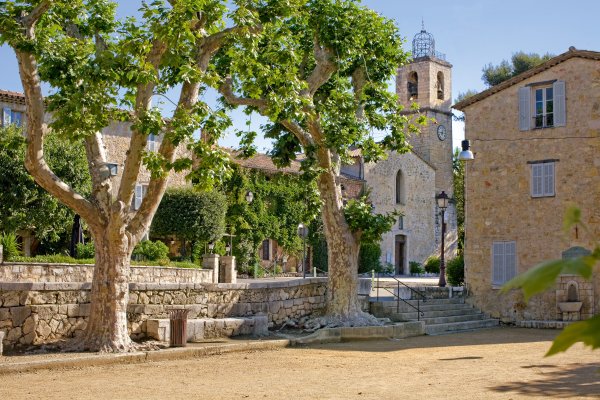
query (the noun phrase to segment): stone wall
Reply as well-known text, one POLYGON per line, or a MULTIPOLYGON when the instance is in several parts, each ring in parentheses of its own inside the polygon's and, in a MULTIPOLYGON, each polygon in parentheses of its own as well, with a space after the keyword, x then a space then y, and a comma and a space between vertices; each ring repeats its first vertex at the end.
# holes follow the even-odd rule
POLYGON ((395 240, 397 235, 404 235, 406 239, 404 263, 400 273, 409 274, 408 261, 415 261, 423 263, 425 259, 436 252, 434 224, 435 220, 435 170, 428 164, 412 153, 402 154, 390 152, 387 159, 374 163, 368 163, 364 165, 366 185, 371 189, 370 198, 377 213, 388 213, 394 211, 399 211, 404 214, 403 219, 403 224, 395 223, 390 232, 384 234, 381 241, 382 259, 383 263, 389 262, 396 266, 395 240), (403 189, 402 203, 396 204, 396 176, 399 170, 403 174, 403 189))
MULTIPOLYGON (((59 283, 68 282, 92 282, 94 265, 31 263, 2 263, 0 267, 0 282, 55 282, 59 283)), ((213 271, 209 269, 196 269, 149 266, 131 266, 130 282, 137 283, 210 283, 214 280, 212 276, 213 271)))
MULTIPOLYGON (((498 241, 516 241, 516 273, 521 273, 546 260, 560 259, 564 250, 577 246, 591 250, 600 234, 600 135, 600 61, 574 57, 465 107, 466 134, 476 159, 466 164, 466 227, 465 272, 466 282, 477 306, 493 316, 509 320, 538 319, 556 320, 558 311, 555 291, 538 296, 526 306, 520 293, 501 294, 492 284, 492 243, 498 241), (550 84, 556 80, 564 81, 566 86, 566 126, 519 131, 519 88, 550 84), (555 160, 555 196, 532 198, 531 192, 531 161, 555 160), (565 233, 563 229, 563 218, 568 207, 574 204, 581 208, 583 223, 590 229, 589 233, 580 227, 565 233)), ((595 314, 600 310, 600 277, 597 273, 593 278, 594 303, 591 308, 595 314)))
MULTIPOLYGON (((249 316, 261 313, 267 314, 271 325, 281 325, 289 318, 300 318, 324 307, 327 278, 310 278, 302 280, 280 282, 236 284, 130 284, 130 298, 127 315, 132 339, 146 338, 146 320, 150 318, 168 318, 168 310, 175 308, 185 308, 189 310, 188 318, 216 318, 249 316)), ((85 327, 90 308, 90 283, 0 283, 0 331, 6 334, 4 344, 8 346, 40 344, 68 337, 78 336, 85 327)))

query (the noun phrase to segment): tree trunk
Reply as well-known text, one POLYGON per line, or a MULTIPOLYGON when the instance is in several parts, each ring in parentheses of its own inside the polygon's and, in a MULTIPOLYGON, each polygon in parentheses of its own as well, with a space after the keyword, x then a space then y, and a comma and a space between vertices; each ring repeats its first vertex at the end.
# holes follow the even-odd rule
POLYGON ((93 232, 96 260, 92 285, 90 316, 84 333, 82 345, 84 350, 107 352, 125 352, 134 349, 134 344, 129 335, 127 323, 127 308, 129 296, 130 259, 132 248, 128 236, 123 232, 107 229, 100 232, 93 232))
POLYGON ((328 251, 328 284, 326 318, 327 325, 357 326, 378 324, 376 318, 362 311, 358 299, 358 259, 360 242, 350 229, 344 215, 340 189, 336 185, 336 175, 332 172, 323 172, 319 178, 318 183, 323 202, 322 214, 328 251))

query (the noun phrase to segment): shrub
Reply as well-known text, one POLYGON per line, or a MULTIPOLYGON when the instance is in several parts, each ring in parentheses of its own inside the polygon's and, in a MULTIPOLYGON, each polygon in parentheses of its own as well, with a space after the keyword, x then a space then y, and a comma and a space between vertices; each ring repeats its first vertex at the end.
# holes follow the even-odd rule
POLYGON ((372 270, 381 271, 382 268, 380 260, 381 254, 381 249, 378 243, 362 243, 360 247, 359 256, 359 273, 364 273, 369 272, 372 270))
POLYGON ((409 263, 410 273, 413 274, 421 274, 425 272, 424 268, 422 266, 419 262, 414 261, 410 261, 409 263))
POLYGON ((93 242, 89 242, 85 244, 81 243, 78 243, 75 250, 76 256, 75 258, 80 259, 90 259, 95 257, 95 248, 93 242))
POLYGON ((425 261, 424 266, 425 272, 429 273, 438 274, 439 274, 440 270, 440 266, 441 262, 439 257, 437 256, 431 256, 425 261))
POLYGON ((19 256, 20 254, 21 247, 17 240, 16 234, 12 233, 7 233, 0 236, 0 243, 3 247, 3 256, 5 260, 11 260, 15 257, 19 256))
POLYGON ((459 286, 464 284, 464 259, 463 255, 460 255, 448 261, 446 268, 446 273, 447 279, 449 284, 453 286, 459 286))
POLYGON ((72 264, 94 264, 95 262, 94 258, 86 259, 76 259, 66 255, 58 254, 54 254, 50 255, 38 255, 34 257, 14 256, 16 257, 11 258, 11 261, 16 262, 25 262, 30 263, 34 262, 41 263, 72 264))
POLYGON ((163 265, 162 261, 166 259, 166 263, 164 265, 168 264, 168 252, 169 250, 166 244, 161 241, 157 241, 153 242, 149 240, 145 240, 137 244, 132 254, 134 257, 138 257, 144 260, 156 261, 160 261, 159 264, 163 265))
POLYGON ((202 268, 200 265, 187 261, 184 261, 180 262, 174 262, 173 265, 174 267, 179 268, 197 269, 201 269, 202 268))

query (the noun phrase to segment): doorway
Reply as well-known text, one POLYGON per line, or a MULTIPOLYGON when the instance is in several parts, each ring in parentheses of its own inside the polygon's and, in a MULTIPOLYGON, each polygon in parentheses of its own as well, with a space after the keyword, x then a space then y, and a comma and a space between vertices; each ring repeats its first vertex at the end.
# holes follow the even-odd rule
POLYGON ((406 235, 396 235, 395 240, 395 274, 398 275, 404 274, 405 263, 406 255, 406 235))

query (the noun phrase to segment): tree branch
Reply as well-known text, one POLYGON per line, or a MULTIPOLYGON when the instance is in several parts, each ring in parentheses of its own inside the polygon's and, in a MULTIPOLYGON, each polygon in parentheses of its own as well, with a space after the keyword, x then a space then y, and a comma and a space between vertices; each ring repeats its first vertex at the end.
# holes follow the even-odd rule
POLYGON ((316 61, 316 65, 311 74, 307 79, 308 89, 304 91, 303 95, 307 95, 312 98, 318 89, 330 79, 333 74, 337 69, 337 65, 332 61, 334 54, 333 50, 329 48, 321 46, 317 38, 315 36, 313 47, 314 56, 316 61))
POLYGON ((219 87, 219 91, 231 105, 240 106, 249 106, 257 108, 261 113, 265 112, 269 103, 263 99, 256 99, 240 97, 235 95, 233 89, 233 79, 229 76, 225 78, 223 84, 219 87))
MULTIPOLYGON (((45 161, 43 147, 44 137, 48 126, 44 123, 45 107, 35 55, 21 50, 15 49, 19 67, 19 71, 24 90, 27 105, 26 114, 27 150, 25 160, 25 166, 36 182, 43 188, 82 217, 92 226, 97 219, 97 212, 94 206, 53 173, 45 161)), ((33 27, 30 34, 34 34, 33 27)))
MULTIPOLYGON (((150 223, 166 190, 169 178, 169 174, 165 174, 158 178, 152 178, 149 184, 147 192, 139 209, 129 225, 128 230, 131 234, 135 244, 139 241, 144 234, 149 229, 150 223)), ((191 110, 195 105, 197 101, 200 87, 200 83, 184 83, 181 92, 177 108, 174 112, 175 115, 182 110, 191 110)), ((176 148, 168 138, 168 135, 165 134, 158 152, 162 156, 166 163, 173 163, 175 159, 176 148)))
POLYGON ((37 5, 31 12, 22 18, 21 22, 27 30, 32 29, 37 22, 46 12, 50 8, 52 1, 50 0, 46 0, 37 5))
POLYGON ((366 84, 366 73, 364 67, 358 67, 352 74, 352 82, 355 100, 357 104, 356 115, 357 120, 363 120, 365 116, 364 113, 365 105, 363 101, 361 100, 364 88, 366 84))
MULTIPOLYGON (((117 199, 125 207, 131 203, 134 193, 136 181, 139 174, 142 162, 142 155, 147 142, 147 136, 136 130, 132 130, 132 134, 129 148, 125 162, 117 199)), ((153 92, 156 85, 153 81, 149 83, 138 85, 134 112, 137 120, 140 121, 146 112, 151 108, 153 92)), ((159 40, 154 40, 152 47, 146 58, 146 62, 152 65, 158 74, 159 65, 167 48, 166 44, 159 40)))

